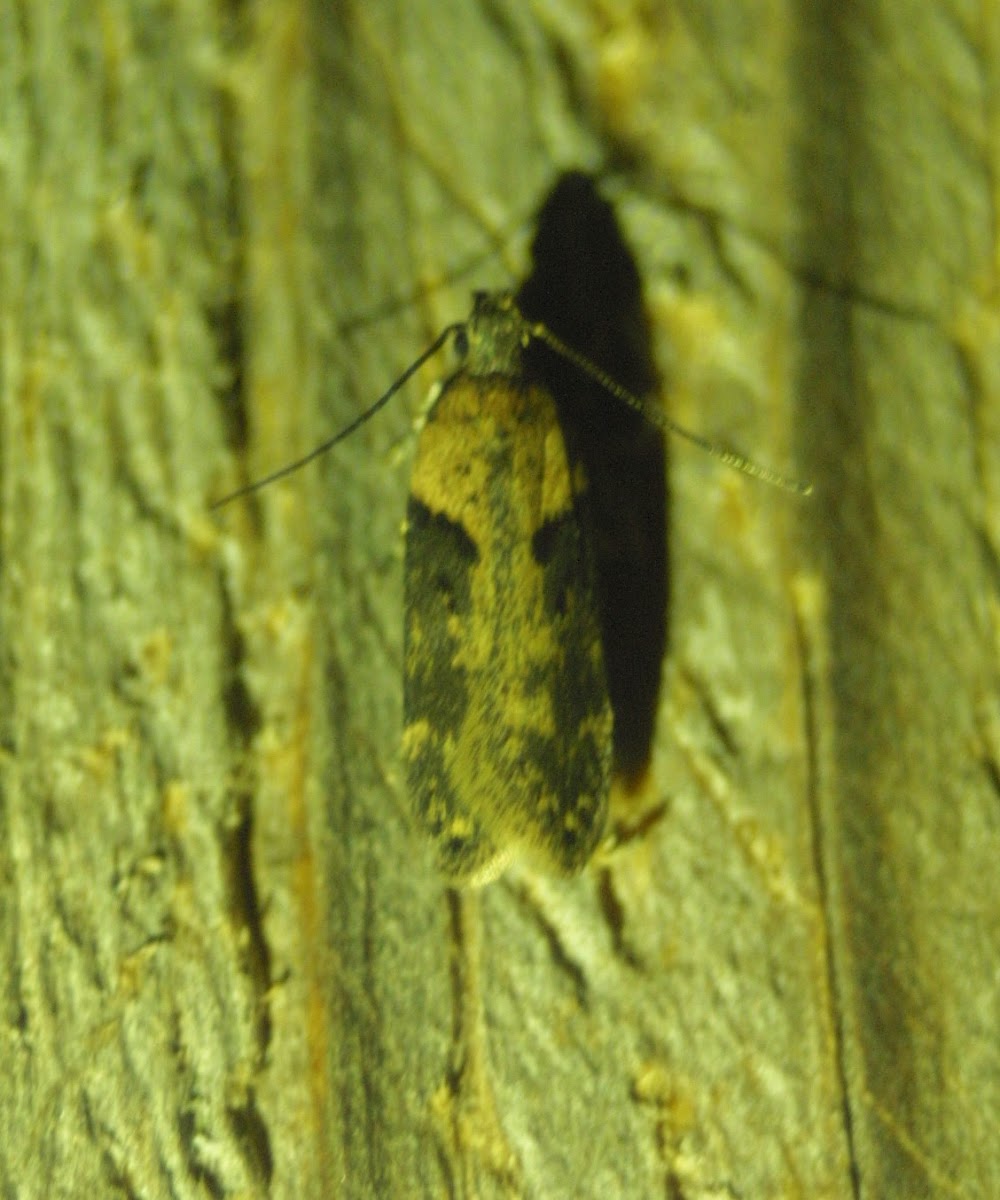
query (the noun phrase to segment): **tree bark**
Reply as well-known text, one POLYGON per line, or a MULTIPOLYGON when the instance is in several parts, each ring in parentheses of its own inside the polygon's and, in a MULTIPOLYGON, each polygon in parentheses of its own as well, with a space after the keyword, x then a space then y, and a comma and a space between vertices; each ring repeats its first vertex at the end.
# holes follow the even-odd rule
POLYGON ((950 4, 646 5, 294 2, 167 5, 11 0, 0 6, 0 963, 0 1185, 7 1196, 993 1197, 1000 1194, 1000 820, 1000 707, 997 670, 1000 455, 995 190, 999 16, 950 4), (807 501, 759 485, 679 443, 671 445, 671 635, 651 785, 640 803, 615 815, 634 835, 570 882, 517 867, 482 892, 449 893, 410 826, 398 762, 401 683, 401 537, 413 416, 443 361, 331 454, 287 481, 212 513, 212 500, 304 452, 373 402, 444 325, 468 313, 470 287, 512 287, 524 269, 528 218, 561 168, 604 168, 645 279, 671 417, 813 482, 807 501))

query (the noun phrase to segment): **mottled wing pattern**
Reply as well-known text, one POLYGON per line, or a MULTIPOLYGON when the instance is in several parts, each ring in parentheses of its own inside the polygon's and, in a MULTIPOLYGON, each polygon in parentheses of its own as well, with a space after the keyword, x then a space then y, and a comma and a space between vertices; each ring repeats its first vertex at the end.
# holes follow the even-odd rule
POLYGON ((607 694, 592 549, 585 517, 586 489, 581 468, 572 475, 553 400, 506 365, 500 373, 461 371, 447 385, 430 413, 418 447, 408 512, 405 572, 404 758, 416 817, 436 843, 441 870, 455 881, 484 882, 499 873, 512 853, 523 850, 546 866, 568 873, 583 867, 603 833, 610 782, 612 717, 607 694))

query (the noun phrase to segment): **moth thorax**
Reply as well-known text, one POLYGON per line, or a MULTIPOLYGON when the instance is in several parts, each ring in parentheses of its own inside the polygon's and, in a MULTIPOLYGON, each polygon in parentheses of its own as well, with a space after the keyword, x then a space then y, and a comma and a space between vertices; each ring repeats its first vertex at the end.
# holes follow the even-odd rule
POLYGON ((473 311, 465 327, 464 368, 471 376, 504 375, 510 377, 520 376, 522 370, 521 359, 526 340, 526 323, 516 307, 513 296, 509 293, 493 294, 481 292, 475 294, 473 311))

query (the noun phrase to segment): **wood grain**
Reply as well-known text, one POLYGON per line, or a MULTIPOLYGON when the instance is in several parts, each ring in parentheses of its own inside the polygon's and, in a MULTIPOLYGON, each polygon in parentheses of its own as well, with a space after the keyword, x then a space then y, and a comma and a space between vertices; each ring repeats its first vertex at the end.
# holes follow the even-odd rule
POLYGON ((671 5, 495 2, 141 4, 112 0, 83 15, 65 0, 0 5, 0 997, 0 1181, 7 1196, 964 1197, 1000 1195, 995 1113, 1000 1112, 1000 712, 996 648, 1000 473, 996 213, 998 16, 942 4, 671 5), (511 286, 524 266, 525 221, 561 167, 612 163, 619 210, 644 272, 672 417, 815 484, 808 502, 763 487, 678 444, 671 448, 671 643, 651 792, 619 820, 639 831, 612 856, 570 883, 521 870, 476 895, 448 895, 410 826, 397 755, 401 720, 401 540, 412 417, 435 372, 318 466, 212 516, 210 501, 304 451, 376 398, 446 323, 467 314, 469 288, 511 286))

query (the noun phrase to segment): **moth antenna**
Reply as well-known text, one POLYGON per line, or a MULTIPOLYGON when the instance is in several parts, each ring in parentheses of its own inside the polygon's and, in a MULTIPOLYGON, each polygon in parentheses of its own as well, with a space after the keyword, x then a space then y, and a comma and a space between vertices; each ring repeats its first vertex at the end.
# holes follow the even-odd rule
POLYGON ((446 327, 433 342, 393 383, 372 405, 335 434, 298 459, 265 476, 235 490, 212 503, 209 510, 214 511, 241 497, 255 492, 297 471, 325 453, 354 432, 372 417, 401 389, 426 361, 435 355, 452 335, 465 328, 465 323, 455 323, 446 327))
POLYGON ((806 497, 812 493, 812 485, 784 474, 759 463, 736 451, 717 443, 677 423, 660 410, 652 408, 622 386, 608 374, 556 336, 545 325, 526 323, 526 331, 529 336, 543 343, 599 383, 608 393, 640 414, 663 431, 677 436, 695 445, 714 458, 748 476, 785 491, 806 497))

